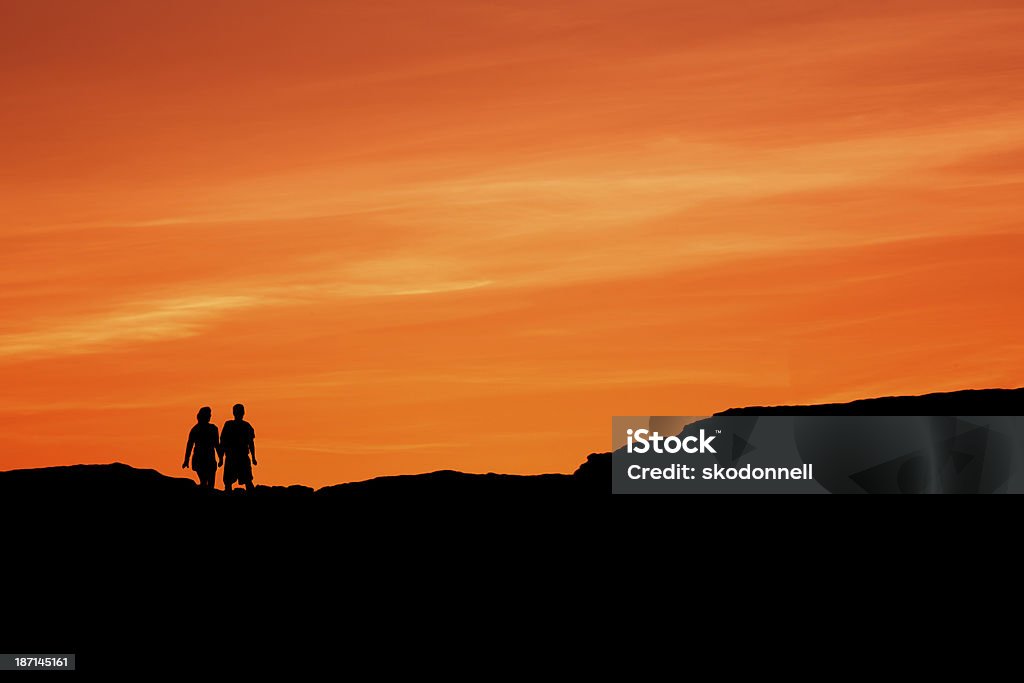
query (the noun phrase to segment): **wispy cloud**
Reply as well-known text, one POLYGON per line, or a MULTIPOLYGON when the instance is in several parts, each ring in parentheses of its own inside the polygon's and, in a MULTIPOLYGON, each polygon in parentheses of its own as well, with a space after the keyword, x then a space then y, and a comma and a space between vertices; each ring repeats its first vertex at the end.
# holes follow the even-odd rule
POLYGON ((372 442, 358 442, 354 443, 344 442, 336 444, 320 444, 301 442, 266 439, 261 441, 261 447, 271 448, 283 453, 292 451, 328 454, 332 455, 347 454, 357 455, 361 453, 399 453, 459 447, 466 444, 455 442, 426 442, 420 443, 380 441, 372 442))
POLYGON ((195 296, 151 301, 137 301, 108 312, 72 317, 52 322, 32 320, 28 330, 0 335, 0 358, 29 357, 88 353, 113 344, 160 341, 191 336, 198 333, 206 322, 225 311, 255 306, 256 300, 251 296, 195 296))
POLYGON ((379 282, 323 282, 316 284, 283 283, 278 285, 259 283, 248 286, 233 283, 230 288, 251 293, 222 295, 195 294, 190 296, 129 301, 109 310, 82 315, 73 314, 59 319, 7 320, 7 327, 14 325, 23 329, 0 334, 0 361, 92 353, 111 347, 186 338, 201 334, 207 327, 223 317, 237 315, 254 308, 295 305, 328 299, 426 296, 478 289, 493 284, 491 280, 445 281, 427 279, 416 286, 407 281, 391 283, 379 282))

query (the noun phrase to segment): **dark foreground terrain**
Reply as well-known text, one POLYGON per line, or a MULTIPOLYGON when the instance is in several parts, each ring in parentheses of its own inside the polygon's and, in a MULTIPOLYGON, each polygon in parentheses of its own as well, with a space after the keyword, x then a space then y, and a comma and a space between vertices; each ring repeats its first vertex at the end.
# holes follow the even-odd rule
MULTIPOLYGON (((949 585, 966 582, 956 564, 1005 553, 996 563, 1010 567, 1021 516, 1016 496, 935 497, 873 496, 611 496, 609 453, 591 454, 575 473, 526 476, 448 472, 382 478, 314 490, 304 487, 258 487, 252 495, 201 490, 191 481, 115 463, 0 472, 2 607, 0 647, 4 652, 76 652, 82 672, 119 672, 141 681, 158 671, 195 676, 200 669, 262 671, 269 661, 288 671, 388 670, 397 665, 419 670, 492 672, 527 654, 536 659, 569 649, 587 661, 599 661, 626 636, 653 633, 666 615, 699 625, 724 614, 738 619, 727 633, 778 628, 749 621, 752 615, 790 613, 799 599, 812 602, 816 613, 848 614, 851 610, 920 610, 917 594, 946 605, 949 585), (615 614, 615 633, 598 628, 615 614), (899 599, 883 598, 897 588, 899 599)), ((725 414, 924 415, 1019 415, 1024 388, 875 399, 839 405, 740 409, 725 414)))
MULTIPOLYGON (((157 511, 179 504, 246 506, 250 509, 269 506, 310 506, 322 512, 334 505, 344 505, 358 501, 403 506, 446 508, 463 499, 475 499, 476 506, 510 499, 520 504, 559 501, 610 495, 610 453, 591 453, 574 473, 534 475, 481 474, 441 471, 426 474, 384 477, 315 489, 302 486, 258 486, 251 496, 238 489, 230 494, 200 489, 192 479, 167 477, 155 471, 138 469, 119 463, 104 465, 79 465, 0 472, 0 498, 5 506, 17 505, 24 511, 50 512, 57 508, 76 510, 78 515, 90 509, 146 510, 157 511)), ((1024 406, 1024 389, 993 389, 952 392, 912 397, 886 397, 836 404, 734 408, 716 415, 1018 415, 1024 406)))

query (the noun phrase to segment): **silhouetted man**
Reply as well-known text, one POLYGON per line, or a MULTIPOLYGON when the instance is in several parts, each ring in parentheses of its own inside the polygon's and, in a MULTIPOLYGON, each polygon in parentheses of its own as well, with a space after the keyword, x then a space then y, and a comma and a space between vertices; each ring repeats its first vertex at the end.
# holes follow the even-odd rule
POLYGON ((226 455, 226 464, 224 464, 224 482, 226 491, 230 491, 235 482, 242 483, 249 492, 253 489, 253 476, 251 466, 257 465, 254 443, 254 431, 251 425, 243 419, 244 413, 244 405, 236 403, 233 407, 234 420, 226 422, 222 430, 221 437, 222 456, 219 464, 223 464, 226 455), (250 465, 250 452, 252 456, 250 465))
POLYGON ((218 429, 216 425, 211 423, 212 412, 211 408, 203 406, 197 413, 197 424, 190 430, 182 469, 188 468, 191 454, 192 468, 198 474, 200 487, 213 488, 216 472, 218 465, 214 453, 221 454, 218 429))

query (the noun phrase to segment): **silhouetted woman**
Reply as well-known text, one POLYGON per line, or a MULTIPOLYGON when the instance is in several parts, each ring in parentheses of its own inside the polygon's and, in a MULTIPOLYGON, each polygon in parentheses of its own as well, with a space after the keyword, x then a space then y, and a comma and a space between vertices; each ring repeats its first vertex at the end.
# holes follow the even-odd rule
POLYGON ((218 465, 215 455, 221 453, 218 429, 216 425, 211 423, 212 411, 210 407, 202 407, 197 414, 197 423, 190 431, 186 448, 183 469, 188 468, 189 464, 190 454, 192 455, 192 469, 198 474, 200 487, 213 488, 218 465))

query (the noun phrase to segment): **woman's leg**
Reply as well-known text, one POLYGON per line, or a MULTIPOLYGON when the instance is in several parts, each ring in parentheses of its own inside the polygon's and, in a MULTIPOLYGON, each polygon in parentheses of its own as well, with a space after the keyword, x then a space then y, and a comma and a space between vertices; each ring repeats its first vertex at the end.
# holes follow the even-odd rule
POLYGON ((203 461, 197 468, 197 474, 199 478, 199 483, 200 487, 206 488, 211 486, 212 476, 211 472, 215 472, 215 469, 211 471, 210 463, 203 461))

